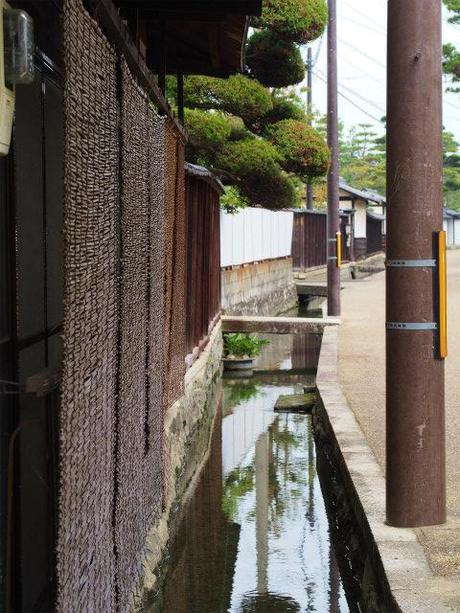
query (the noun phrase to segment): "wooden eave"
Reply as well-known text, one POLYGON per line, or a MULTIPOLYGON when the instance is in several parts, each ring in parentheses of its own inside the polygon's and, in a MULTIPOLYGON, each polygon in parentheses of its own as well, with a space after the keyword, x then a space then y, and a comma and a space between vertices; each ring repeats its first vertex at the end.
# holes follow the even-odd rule
POLYGON ((219 13, 238 14, 247 16, 254 15, 260 15, 262 8, 262 0, 117 0, 117 5, 125 8, 127 7, 139 9, 143 11, 162 12, 171 14, 176 13, 183 14, 193 12, 205 15, 210 15, 214 13, 219 13))
POLYGON ((146 62, 153 73, 160 73, 163 69, 166 74, 198 74, 223 77, 242 70, 245 44, 250 14, 260 14, 261 0, 245 2, 240 1, 216 0, 209 2, 202 0, 116 0, 116 4, 128 21, 131 30, 137 29, 146 49, 146 62))

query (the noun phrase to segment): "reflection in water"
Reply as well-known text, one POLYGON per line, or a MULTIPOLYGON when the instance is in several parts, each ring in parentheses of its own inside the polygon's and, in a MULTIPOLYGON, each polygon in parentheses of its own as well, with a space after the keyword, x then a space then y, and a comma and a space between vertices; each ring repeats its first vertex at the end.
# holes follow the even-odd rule
POLYGON ((193 495, 185 507, 176 538, 172 545, 164 587, 151 611, 167 613, 250 613, 303 612, 336 613, 349 611, 329 535, 329 527, 315 465, 316 459, 310 416, 291 414, 276 415, 272 410, 278 395, 299 391, 293 386, 271 386, 253 381, 255 385, 247 388, 238 397, 234 384, 226 383, 225 405, 215 424, 209 458, 193 495))
POLYGON ((268 340, 270 344, 266 346, 260 356, 257 357, 254 363, 254 369, 259 375, 259 371, 269 371, 271 376, 276 373, 272 372, 277 370, 281 371, 302 370, 302 378, 305 379, 305 371, 312 374, 316 372, 321 344, 322 338, 321 334, 309 334, 259 334, 258 337, 268 340))

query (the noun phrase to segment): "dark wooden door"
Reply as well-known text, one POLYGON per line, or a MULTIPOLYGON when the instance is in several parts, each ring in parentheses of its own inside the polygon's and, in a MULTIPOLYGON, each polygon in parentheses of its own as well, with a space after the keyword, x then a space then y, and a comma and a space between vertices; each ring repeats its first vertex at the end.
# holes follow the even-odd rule
POLYGON ((17 87, 15 123, 11 152, 0 164, 0 222, 3 242, 0 257, 0 285, 2 292, 2 312, 0 320, 0 372, 3 383, 0 387, 0 403, 2 450, 1 508, 2 534, 1 578, 5 597, 2 607, 17 611, 51 611, 54 601, 57 459, 56 427, 58 404, 58 389, 41 396, 25 392, 25 385, 29 378, 46 370, 57 371, 61 362, 61 344, 60 333, 63 316, 63 98, 61 74, 44 56, 37 56, 35 81, 32 85, 17 87))
POLYGON ((367 253, 368 255, 382 251, 382 221, 378 219, 373 218, 368 215, 366 223, 367 239, 367 253))

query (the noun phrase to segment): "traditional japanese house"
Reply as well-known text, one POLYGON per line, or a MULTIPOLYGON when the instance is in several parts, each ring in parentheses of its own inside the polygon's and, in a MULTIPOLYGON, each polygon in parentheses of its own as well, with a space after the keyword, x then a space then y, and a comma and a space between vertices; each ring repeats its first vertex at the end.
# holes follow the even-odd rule
POLYGON ((35 80, 30 84, 16 86, 14 123, 10 152, 0 159, 0 451, 0 611, 126 611, 141 601, 162 550, 160 534, 172 505, 187 479, 181 455, 199 418, 203 418, 204 386, 218 368, 215 330, 219 311, 219 185, 194 168, 184 169, 185 132, 182 125, 182 76, 190 73, 226 76, 240 69, 249 16, 261 12, 261 0, 119 0, 11 0, 11 7, 27 11, 35 27, 35 80), (179 117, 175 117, 164 97, 165 75, 176 75, 179 117), (199 323, 189 322, 194 313, 200 313, 199 323), (200 224, 200 241, 196 235, 196 223, 200 224))

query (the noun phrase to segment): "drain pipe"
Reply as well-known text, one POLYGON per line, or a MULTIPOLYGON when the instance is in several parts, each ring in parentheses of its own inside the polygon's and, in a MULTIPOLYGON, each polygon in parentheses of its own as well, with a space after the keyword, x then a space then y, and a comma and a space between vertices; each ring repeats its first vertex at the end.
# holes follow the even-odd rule
POLYGON ((440 346, 440 317, 438 287, 445 271, 439 266, 438 251, 443 239, 442 188, 442 143, 441 0, 388 0, 388 86, 387 163, 388 214, 387 237, 387 320, 386 327, 387 443, 386 447, 387 479, 387 522, 395 527, 413 527, 443 523, 446 518, 445 475, 444 355, 440 346))

